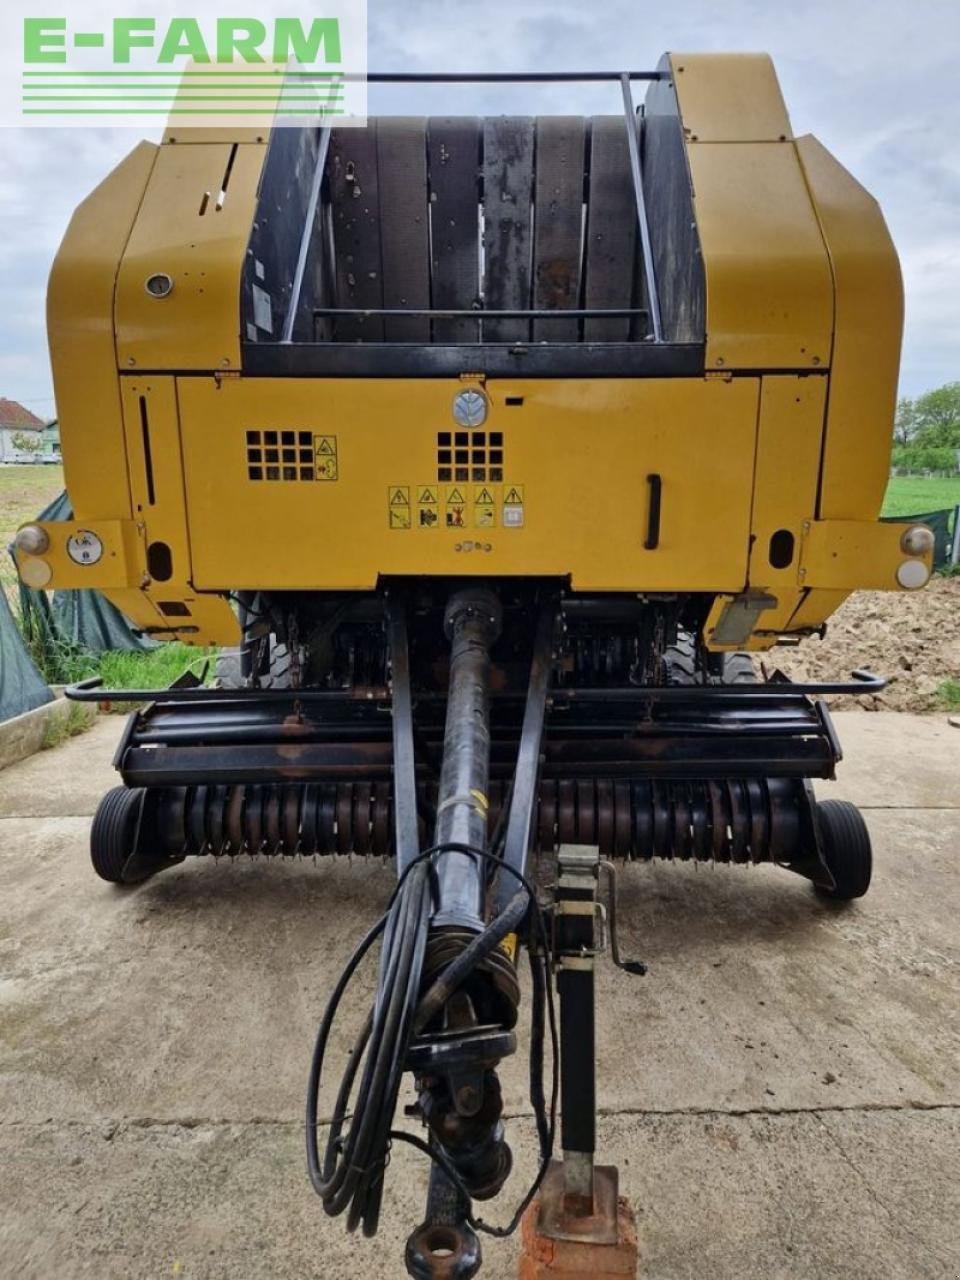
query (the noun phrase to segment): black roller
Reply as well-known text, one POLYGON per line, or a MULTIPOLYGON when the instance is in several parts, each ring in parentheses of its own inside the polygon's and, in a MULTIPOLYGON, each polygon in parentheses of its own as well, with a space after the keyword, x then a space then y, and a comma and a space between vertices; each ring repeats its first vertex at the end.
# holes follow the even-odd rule
MULTIPOLYGON (((562 844, 596 844, 604 857, 750 863, 792 861, 800 850, 803 788, 795 779, 734 779, 721 782, 576 778, 541 780, 533 828, 536 851, 551 854, 562 844)), ((393 853, 393 797, 389 783, 267 784, 118 791, 126 795, 151 794, 156 802, 154 829, 158 834, 161 852, 168 856, 209 854, 320 855, 355 853, 385 856, 393 853)), ((422 782, 417 790, 421 819, 429 824, 437 810, 437 784, 422 782)), ((505 792, 503 785, 495 780, 488 785, 490 831, 497 825, 505 792)), ((110 801, 110 815, 120 801, 110 801)))

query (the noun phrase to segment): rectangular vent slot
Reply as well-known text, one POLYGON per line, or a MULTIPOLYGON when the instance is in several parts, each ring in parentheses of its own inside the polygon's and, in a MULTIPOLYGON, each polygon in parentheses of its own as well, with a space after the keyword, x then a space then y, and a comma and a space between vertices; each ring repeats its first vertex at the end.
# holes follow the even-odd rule
POLYGON ((476 429, 471 431, 463 430, 437 432, 437 481, 442 482, 498 483, 503 480, 504 453, 502 432, 476 429))
POLYGON ((139 398, 139 408, 142 436, 145 476, 148 504, 155 505, 155 487, 152 457, 149 422, 146 398, 143 394, 139 398))
POLYGON ((249 430, 245 433, 246 443, 246 458, 248 478, 253 481, 312 481, 316 479, 316 465, 313 433, 306 431, 249 430))

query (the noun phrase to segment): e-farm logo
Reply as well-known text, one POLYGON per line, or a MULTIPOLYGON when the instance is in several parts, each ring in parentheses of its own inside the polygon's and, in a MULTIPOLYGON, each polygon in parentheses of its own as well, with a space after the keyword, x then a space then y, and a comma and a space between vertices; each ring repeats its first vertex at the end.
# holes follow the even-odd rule
MULTIPOLYGON (((25 1, 19 7, 19 44, 22 54, 17 120, 10 119, 10 90, 5 95, 0 123, 56 125, 161 123, 167 117, 179 127, 225 124, 258 127, 310 124, 364 124, 366 109, 366 6, 353 0, 323 0, 308 8, 295 4, 279 12, 223 13, 204 0, 187 17, 180 6, 164 14, 165 0, 148 10, 112 12, 98 4, 74 5, 74 17, 25 1)), ((3 25, 8 26, 12 15, 7 11, 3 25)))

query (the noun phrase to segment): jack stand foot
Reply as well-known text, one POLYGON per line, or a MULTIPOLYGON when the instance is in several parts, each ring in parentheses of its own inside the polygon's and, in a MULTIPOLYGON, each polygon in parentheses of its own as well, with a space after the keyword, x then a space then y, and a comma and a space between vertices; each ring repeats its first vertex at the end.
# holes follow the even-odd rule
POLYGON ((564 1195, 563 1164, 555 1161, 551 1166, 540 1193, 529 1206, 522 1219, 522 1247, 517 1280, 620 1280, 637 1275, 638 1247, 634 1214, 627 1200, 617 1195, 617 1173, 614 1167, 597 1167, 594 1171, 594 1199, 564 1195))

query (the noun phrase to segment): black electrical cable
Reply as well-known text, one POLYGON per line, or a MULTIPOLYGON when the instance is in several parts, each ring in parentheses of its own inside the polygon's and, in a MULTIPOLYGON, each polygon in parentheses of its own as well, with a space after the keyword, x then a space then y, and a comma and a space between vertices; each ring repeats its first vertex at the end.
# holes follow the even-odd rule
MULTIPOLYGON (((532 1078, 536 1062, 540 1063, 541 1087, 531 1091, 541 1149, 539 1172, 510 1223, 504 1229, 467 1217, 473 1228, 499 1237, 512 1233, 542 1182, 552 1155, 559 1088, 559 1048, 552 990, 549 939, 543 915, 532 885, 520 871, 501 862, 494 853, 465 844, 448 843, 431 847, 410 862, 399 877, 384 914, 355 949, 329 999, 318 1032, 310 1071, 306 1112, 307 1165, 311 1182, 331 1216, 348 1210, 347 1228, 351 1231, 361 1224, 366 1235, 374 1234, 378 1225, 385 1170, 392 1140, 406 1141, 435 1160, 468 1204, 470 1196, 459 1175, 443 1152, 414 1135, 391 1129, 401 1080, 421 998, 420 985, 430 919, 436 900, 434 857, 443 852, 462 852, 495 862, 519 881, 532 909, 539 942, 538 964, 531 963, 535 986, 533 1010, 540 1023, 532 1028, 530 1058, 532 1078), (318 1144, 318 1108, 324 1058, 332 1025, 345 990, 368 950, 382 932, 377 996, 354 1047, 337 1094, 322 1164, 318 1144), (542 1091, 543 1011, 547 1008, 552 1046, 552 1084, 550 1108, 546 1110, 542 1091), (352 1108, 350 1102, 361 1061, 364 1065, 352 1108), (346 1135, 343 1131, 348 1115, 352 1119, 346 1135)), ((495 945, 505 930, 501 912, 471 944, 474 966, 495 945)), ((461 982, 470 970, 454 961, 441 976, 461 982)), ((512 899, 509 920, 519 916, 512 899)))

